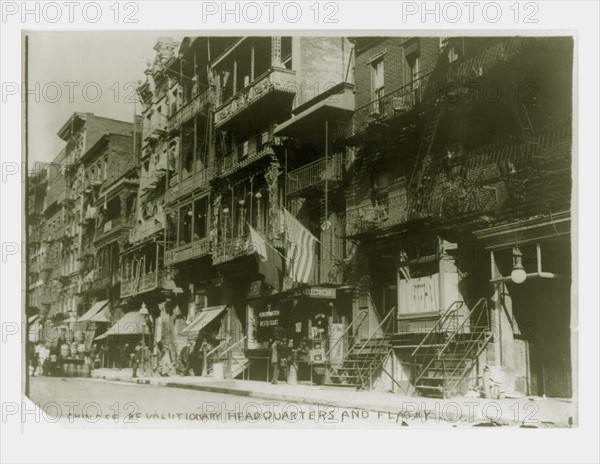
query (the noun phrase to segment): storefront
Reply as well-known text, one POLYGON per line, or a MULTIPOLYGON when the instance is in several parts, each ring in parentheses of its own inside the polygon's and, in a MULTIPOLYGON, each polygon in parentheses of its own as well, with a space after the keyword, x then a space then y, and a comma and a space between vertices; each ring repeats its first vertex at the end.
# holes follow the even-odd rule
MULTIPOLYGON (((331 287, 310 287, 292 290, 282 293, 263 293, 262 281, 257 281, 250 284, 247 302, 247 332, 248 336, 247 357, 255 360, 252 368, 255 372, 254 378, 260 375, 266 380, 270 369, 271 345, 275 340, 279 341, 279 358, 289 358, 298 364, 297 381, 322 381, 327 363, 342 361, 345 345, 342 339, 347 322, 347 315, 341 311, 340 303, 345 297, 338 298, 338 289, 331 287), (256 369, 261 363, 263 368, 256 369)), ((348 295, 348 311, 350 307, 350 299, 348 295)))

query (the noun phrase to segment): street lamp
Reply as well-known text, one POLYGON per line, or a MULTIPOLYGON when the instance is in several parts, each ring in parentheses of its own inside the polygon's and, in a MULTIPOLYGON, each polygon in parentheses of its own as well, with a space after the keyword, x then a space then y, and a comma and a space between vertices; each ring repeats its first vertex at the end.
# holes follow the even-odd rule
POLYGON ((148 310, 144 301, 139 311, 139 315, 143 317, 142 330, 142 339, 141 368, 142 376, 145 376, 145 361, 146 363, 145 357, 146 351, 145 353, 146 346, 145 339, 146 325, 147 327, 146 321, 149 314, 148 310))
POLYGON ((511 274, 511 279, 514 283, 519 284, 523 283, 526 279, 526 272, 522 264, 522 254, 519 248, 515 247, 513 250, 513 268, 511 274))

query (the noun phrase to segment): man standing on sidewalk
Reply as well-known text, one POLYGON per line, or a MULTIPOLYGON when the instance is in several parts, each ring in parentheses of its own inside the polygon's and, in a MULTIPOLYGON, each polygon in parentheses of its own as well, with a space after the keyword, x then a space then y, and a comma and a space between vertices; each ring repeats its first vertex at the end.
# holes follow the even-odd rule
POLYGON ((273 375, 272 376, 272 384, 276 384, 279 379, 279 343, 276 338, 271 345, 271 363, 273 375))
MULTIPOLYGON (((137 377, 137 372, 139 367, 142 362, 143 353, 141 343, 140 341, 136 346, 133 355, 132 364, 133 372, 132 377, 135 378, 137 377)), ((143 365, 142 368, 143 370, 143 365)))

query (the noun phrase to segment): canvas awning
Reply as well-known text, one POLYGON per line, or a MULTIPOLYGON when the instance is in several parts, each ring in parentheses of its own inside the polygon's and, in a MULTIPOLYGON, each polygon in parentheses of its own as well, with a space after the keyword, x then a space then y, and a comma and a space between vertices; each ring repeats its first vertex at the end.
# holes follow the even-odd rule
POLYGON ((109 323, 111 318, 110 310, 109 310, 108 306, 105 306, 104 308, 89 319, 90 322, 98 322, 109 323))
POLYGON ((93 317, 102 311, 108 304, 108 300, 100 300, 93 304, 91 308, 78 319, 77 322, 82 322, 91 321, 93 317))
POLYGON ((181 334, 185 334, 198 333, 203 329, 212 321, 222 313, 227 307, 225 304, 221 306, 217 306, 205 308, 198 314, 194 320, 181 331, 181 334))
POLYGON ((103 334, 95 338, 95 340, 100 340, 109 336, 128 335, 138 335, 144 333, 149 335, 149 330, 145 322, 144 317, 136 311, 127 313, 115 324, 103 334))

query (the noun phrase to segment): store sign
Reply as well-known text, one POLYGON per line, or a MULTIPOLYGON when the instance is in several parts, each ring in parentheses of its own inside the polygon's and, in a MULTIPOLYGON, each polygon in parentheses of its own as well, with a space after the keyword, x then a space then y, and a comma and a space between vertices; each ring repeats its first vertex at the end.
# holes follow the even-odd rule
POLYGON ((270 320, 260 321, 260 326, 277 326, 279 322, 278 321, 277 319, 273 319, 275 320, 270 320))
POLYGON ((336 288, 316 287, 308 288, 303 290, 303 295, 313 298, 319 298, 336 299, 336 288))
POLYGON ((260 318, 265 318, 277 316, 281 315, 279 310, 271 310, 273 311, 268 311, 260 312, 259 315, 260 318))

